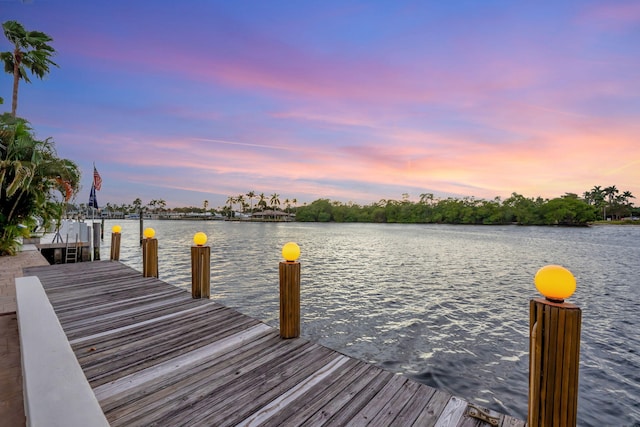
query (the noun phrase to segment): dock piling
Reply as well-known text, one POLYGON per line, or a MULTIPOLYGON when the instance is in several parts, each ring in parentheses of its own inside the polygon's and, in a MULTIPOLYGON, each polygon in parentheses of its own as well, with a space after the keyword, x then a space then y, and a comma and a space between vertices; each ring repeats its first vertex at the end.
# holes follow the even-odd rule
POLYGON ((296 261, 300 254, 300 249, 297 244, 290 242, 283 246, 282 253, 285 261, 279 263, 280 289, 280 337, 286 339, 299 337, 300 333, 300 263, 296 261))
POLYGON ((114 225, 112 228, 111 241, 110 261, 119 261, 120 252, 121 234, 121 225, 114 225))
POLYGON ((151 227, 144 230, 145 238, 142 243, 143 257, 143 277, 154 277, 158 278, 158 241, 154 238, 155 232, 151 227))
POLYGON ((530 301, 530 366, 528 426, 575 426, 577 421, 578 382, 581 324, 581 309, 573 304, 563 302, 575 291, 575 280, 570 272, 562 267, 553 265, 544 267, 537 272, 535 280, 537 289, 547 298, 537 298, 530 301))
POLYGON ((101 228, 100 223, 94 223, 96 222, 92 223, 93 239, 93 260, 100 260, 100 256, 101 228))
POLYGON ((210 261, 211 255, 210 246, 204 246, 207 240, 206 233, 199 232, 194 235, 194 242, 196 246, 191 246, 192 276, 192 298, 197 299, 210 297, 210 261))

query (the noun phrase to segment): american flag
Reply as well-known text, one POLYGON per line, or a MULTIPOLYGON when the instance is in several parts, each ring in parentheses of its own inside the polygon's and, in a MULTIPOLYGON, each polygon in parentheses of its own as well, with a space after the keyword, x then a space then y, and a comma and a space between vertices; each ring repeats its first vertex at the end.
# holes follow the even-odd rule
POLYGON ((96 191, 101 189, 102 179, 95 166, 94 164, 93 183, 93 185, 96 191))

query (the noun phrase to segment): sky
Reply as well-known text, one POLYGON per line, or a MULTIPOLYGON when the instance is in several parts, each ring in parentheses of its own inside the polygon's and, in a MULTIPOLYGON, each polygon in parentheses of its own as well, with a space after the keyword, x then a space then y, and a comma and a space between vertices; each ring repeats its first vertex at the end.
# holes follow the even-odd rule
MULTIPOLYGON (((507 198, 514 192, 529 197, 552 198, 611 185, 640 197, 640 2, 636 0, 571 1, 454 0, 388 1, 257 1, 173 0, 137 1, 1 0, 0 20, 17 20, 27 28, 51 35, 57 65, 45 79, 20 84, 18 114, 31 122, 39 138, 53 138, 59 155, 79 164, 84 178, 75 203, 88 203, 94 162, 104 182, 97 196, 100 205, 164 199, 168 206, 224 206, 228 197, 255 191, 304 204, 321 198, 367 205, 383 199, 401 200, 405 193, 415 202, 425 192, 440 197, 507 198)), ((12 75, 0 75, 1 111, 11 111, 12 75)), ((7 40, 1 38, 0 51, 12 50, 7 40)))

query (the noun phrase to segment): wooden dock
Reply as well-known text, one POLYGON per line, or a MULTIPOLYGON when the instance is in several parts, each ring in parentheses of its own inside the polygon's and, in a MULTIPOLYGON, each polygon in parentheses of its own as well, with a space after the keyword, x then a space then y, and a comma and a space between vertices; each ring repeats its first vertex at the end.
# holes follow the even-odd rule
POLYGON ((113 426, 255 426, 342 425, 365 426, 525 426, 523 421, 491 411, 498 424, 490 424, 470 415, 478 410, 464 400, 378 367, 349 357, 302 338, 282 340, 277 330, 211 300, 192 299, 190 293, 154 278, 143 278, 141 273, 116 262, 103 261, 27 268, 24 276, 37 276, 42 284, 83 371, 109 423, 113 426))

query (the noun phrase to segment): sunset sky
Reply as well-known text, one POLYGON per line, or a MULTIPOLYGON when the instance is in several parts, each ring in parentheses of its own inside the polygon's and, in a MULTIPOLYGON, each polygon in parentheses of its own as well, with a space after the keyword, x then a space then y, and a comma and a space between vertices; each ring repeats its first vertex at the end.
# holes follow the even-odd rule
MULTIPOLYGON (((18 20, 29 30, 40 30, 52 36, 58 65, 47 78, 20 85, 18 115, 31 121, 39 138, 53 137, 60 155, 76 161, 83 170, 82 189, 75 203, 88 203, 94 161, 104 181, 97 202, 130 203, 135 199, 164 199, 168 206, 223 206, 227 198, 252 191, 298 200, 298 205, 321 198, 367 204, 383 199, 401 199, 404 192, 415 202, 423 192, 440 197, 506 198, 514 191, 529 197, 555 198, 569 191, 580 194, 599 184, 633 192, 640 204, 640 1, 343 1, 125 1, 7 0, 0 2, 0 20, 18 20)), ((10 112, 12 76, 3 72, 0 82, 1 110, 10 112)), ((3 36, 0 51, 12 50, 3 36)))

